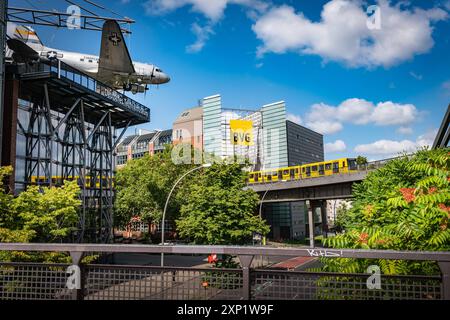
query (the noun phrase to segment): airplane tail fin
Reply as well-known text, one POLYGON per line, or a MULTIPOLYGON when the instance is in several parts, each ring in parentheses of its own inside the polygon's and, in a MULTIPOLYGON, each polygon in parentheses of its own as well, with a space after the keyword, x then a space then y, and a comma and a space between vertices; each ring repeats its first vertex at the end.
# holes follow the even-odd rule
POLYGON ((10 26, 8 23, 8 36, 12 39, 20 40, 35 50, 39 51, 43 50, 44 46, 37 34, 35 30, 29 26, 12 24, 10 26))
POLYGON ((119 73, 130 74, 135 72, 133 64, 127 47, 119 25, 115 20, 109 20, 104 23, 102 33, 100 54, 99 63, 98 77, 111 80, 111 73, 119 73))

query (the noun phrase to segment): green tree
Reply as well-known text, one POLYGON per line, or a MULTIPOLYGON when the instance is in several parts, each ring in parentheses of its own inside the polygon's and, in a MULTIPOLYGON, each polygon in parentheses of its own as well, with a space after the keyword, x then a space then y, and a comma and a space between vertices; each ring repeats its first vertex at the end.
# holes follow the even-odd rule
MULTIPOLYGON (((66 181, 62 187, 44 187, 30 186, 17 197, 5 193, 5 189, 3 185, 4 178, 11 174, 13 168, 9 167, 2 167, 0 170, 0 242, 59 242, 65 239, 75 230, 78 219, 77 211, 81 203, 79 199, 80 190, 75 180, 71 182, 66 181)), ((0 252, 0 261, 15 261, 19 260, 36 261, 68 261, 67 255, 61 254, 27 253, 19 252, 0 252)))
POLYGON ((367 158, 363 156, 358 156, 356 159, 357 166, 358 165, 366 165, 368 162, 367 158))
POLYGON ((21 225, 21 229, 33 232, 32 240, 35 242, 53 242, 62 240, 76 230, 76 225, 78 221, 78 210, 81 204, 79 197, 80 190, 76 181, 65 181, 63 187, 50 187, 40 188, 37 186, 29 186, 26 191, 21 192, 18 197, 14 199, 12 206, 13 211, 17 218, 16 219, 21 225))
MULTIPOLYGON (((119 169, 116 175, 116 185, 117 189, 115 205, 115 225, 122 227, 127 225, 132 217, 138 216, 144 221, 151 223, 160 221, 166 200, 169 192, 178 177, 194 166, 190 164, 175 164, 171 159, 172 147, 167 147, 164 152, 156 154, 152 156, 147 155, 139 159, 129 161, 123 168, 119 169)), ((180 182, 173 194, 169 203, 168 212, 173 214, 178 212, 180 207, 180 202, 183 197, 183 193, 187 184, 195 179, 195 172, 188 177, 190 178, 180 182)))
POLYGON ((341 231, 345 229, 347 222, 349 208, 345 202, 342 202, 336 210, 336 217, 335 226, 337 230, 341 231))
MULTIPOLYGON (((450 249, 450 232, 449 225, 450 203, 450 158, 449 149, 433 150, 420 150, 412 157, 404 157, 390 161, 383 167, 369 174, 363 182, 354 187, 354 199, 352 208, 348 211, 345 226, 345 232, 332 238, 324 239, 324 244, 336 248, 384 249, 407 250, 422 250, 437 251, 450 249)), ((437 264, 391 260, 383 260, 371 261, 360 259, 334 259, 324 261, 324 268, 329 271, 352 272, 364 272, 369 263, 377 263, 381 268, 383 273, 394 274, 434 273, 438 271, 437 264)))
POLYGON ((246 166, 242 164, 222 162, 218 163, 200 173, 195 184, 190 184, 185 200, 181 207, 181 215, 177 222, 177 229, 181 237, 188 238, 193 242, 199 244, 226 245, 247 243, 252 240, 253 231, 264 235, 270 231, 267 224, 254 213, 258 203, 258 195, 252 190, 248 189, 244 190, 247 173, 242 169, 246 166))

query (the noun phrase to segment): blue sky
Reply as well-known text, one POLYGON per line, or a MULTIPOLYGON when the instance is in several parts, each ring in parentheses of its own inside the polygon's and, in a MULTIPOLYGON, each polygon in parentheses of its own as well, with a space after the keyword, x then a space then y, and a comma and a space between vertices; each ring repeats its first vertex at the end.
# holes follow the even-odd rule
MULTIPOLYGON (((420 1, 354 0, 311 1, 227 0, 95 0, 113 11, 135 19, 128 42, 133 60, 155 63, 171 76, 171 83, 150 90, 146 96, 137 96, 137 100, 152 108, 152 122, 138 128, 169 128, 176 117, 183 109, 195 106, 199 98, 220 93, 225 107, 255 109, 265 104, 285 99, 289 118, 325 134, 326 159, 362 154, 371 159, 388 157, 402 150, 410 151, 433 140, 435 132, 450 101, 450 62, 449 55, 450 0, 420 1), (366 8, 376 3, 380 11, 380 20, 370 20, 372 28, 368 28, 366 8)), ((99 52, 100 32, 35 27, 44 43, 51 47, 94 54, 99 52)), ((68 4, 63 1, 37 0, 31 2, 35 6, 65 10, 68 4)), ((96 8, 81 0, 71 0, 101 15, 115 17, 113 13, 96 8)), ((30 0, 10 0, 10 6, 30 7, 30 0)))

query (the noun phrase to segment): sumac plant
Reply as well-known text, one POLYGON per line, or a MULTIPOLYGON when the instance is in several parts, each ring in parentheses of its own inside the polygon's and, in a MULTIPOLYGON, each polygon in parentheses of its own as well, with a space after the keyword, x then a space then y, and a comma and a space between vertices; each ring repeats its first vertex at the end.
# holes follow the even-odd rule
MULTIPOLYGON (((435 150, 420 150, 412 156, 406 156, 390 161, 383 167, 369 174, 363 182, 354 186, 354 199, 352 207, 346 212, 345 223, 343 232, 333 237, 323 240, 324 245, 335 248, 378 249, 429 251, 450 251, 450 228, 449 224, 450 212, 450 148, 435 150)), ((372 264, 380 266, 382 274, 434 274, 439 272, 437 264, 432 262, 393 260, 339 259, 323 259, 323 271, 355 273, 366 272, 367 267, 372 264)))

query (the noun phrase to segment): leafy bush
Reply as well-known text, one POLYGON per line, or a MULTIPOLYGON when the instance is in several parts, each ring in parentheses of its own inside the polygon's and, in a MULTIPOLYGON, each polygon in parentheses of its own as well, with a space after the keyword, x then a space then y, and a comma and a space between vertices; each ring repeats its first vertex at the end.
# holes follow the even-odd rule
MULTIPOLYGON (((30 186, 17 197, 6 193, 3 184, 4 179, 12 173, 12 167, 0 167, 0 242, 60 242, 67 238, 76 228, 78 217, 77 211, 81 203, 79 197, 80 190, 76 181, 68 182, 67 180, 62 187, 44 187, 30 186)), ((70 262, 70 257, 63 253, 13 252, 0 252, 0 261, 35 261, 58 262, 70 262)))
MULTIPOLYGON (((323 243, 327 246, 336 248, 379 249, 445 251, 450 250, 450 231, 449 227, 450 207, 450 154, 448 148, 437 150, 421 150, 411 157, 406 156, 390 161, 382 168, 368 174, 367 178, 361 183, 354 186, 354 199, 352 208, 346 213, 344 232, 328 239, 323 239, 323 243)), ((336 259, 331 260, 323 259, 324 271, 351 272, 364 272, 369 264, 378 264, 384 274, 430 274, 437 273, 439 269, 434 262, 417 262, 390 260, 336 259)))

